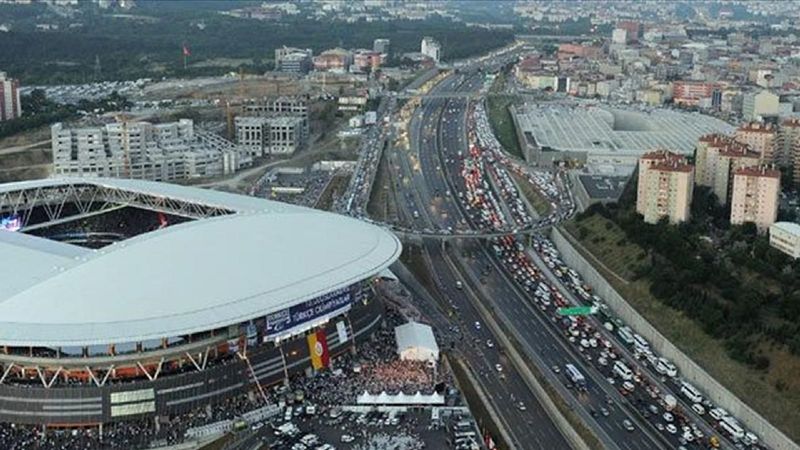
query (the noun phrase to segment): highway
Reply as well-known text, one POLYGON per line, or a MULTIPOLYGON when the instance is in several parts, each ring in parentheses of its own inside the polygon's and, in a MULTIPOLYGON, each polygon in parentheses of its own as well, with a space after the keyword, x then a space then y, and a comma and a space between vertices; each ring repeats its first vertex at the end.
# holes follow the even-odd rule
MULTIPOLYGON (((490 397, 505 426, 510 431, 515 448, 532 448, 567 449, 571 447, 539 403, 522 377, 499 349, 499 340, 484 323, 473 304, 464 298, 470 293, 455 288, 455 276, 447 265, 438 243, 427 240, 425 247, 429 262, 438 267, 432 274, 441 297, 447 302, 443 307, 456 314, 449 318, 446 313, 436 314, 423 304, 418 306, 430 317, 440 334, 449 336, 459 354, 463 356, 482 388, 490 397), (502 373, 496 370, 499 363, 502 373), (525 411, 520 410, 520 401, 525 411)), ((431 135, 412 143, 411 151, 395 149, 388 153, 390 166, 395 173, 397 201, 404 218, 417 228, 429 227, 435 224, 456 230, 465 227, 447 209, 453 206, 445 200, 448 196, 443 177, 431 177, 430 171, 441 171, 434 163, 436 139, 431 135)), ((410 126, 415 136, 422 136, 425 128, 438 121, 441 107, 426 104, 412 120, 410 126)), ((452 81, 446 81, 441 87, 449 86, 452 81)), ((432 100, 443 105, 446 100, 432 100)))
MULTIPOLYGON (((637 417, 624 407, 624 398, 606 382, 603 375, 583 366, 583 362, 546 321, 518 291, 480 244, 462 243, 443 251, 439 243, 426 243, 425 248, 429 255, 435 277, 457 307, 462 322, 471 323, 482 320, 469 301, 455 287, 457 280, 466 283, 479 294, 479 301, 493 308, 509 327, 509 332, 522 346, 521 350, 533 359, 564 398, 571 400, 573 406, 590 427, 594 428, 606 447, 633 450, 643 448, 666 448, 663 442, 645 427, 638 426, 633 432, 626 431, 621 423, 626 419, 636 422, 637 417), (563 368, 568 362, 580 367, 593 381, 587 387, 587 392, 578 394, 566 388, 564 377, 553 373, 549 368, 555 366, 563 368), (609 412, 606 418, 599 412, 604 409, 609 412), (593 411, 599 418, 592 417, 593 411)), ((466 100, 439 98, 425 99, 411 125, 412 143, 416 143, 419 152, 410 155, 408 164, 398 163, 395 168, 410 170, 400 179, 409 181, 402 184, 413 186, 417 194, 409 193, 403 201, 410 203, 408 207, 425 213, 428 223, 422 220, 422 215, 412 224, 415 228, 435 226, 446 229, 471 228, 453 193, 465 190, 464 186, 456 184, 462 154, 468 151, 466 123, 467 105, 466 100)), ((457 82, 459 77, 449 77, 433 89, 440 90, 456 89, 477 90, 482 84, 482 77, 471 77, 461 85, 457 82)), ((505 384, 516 384, 510 378, 505 384)))

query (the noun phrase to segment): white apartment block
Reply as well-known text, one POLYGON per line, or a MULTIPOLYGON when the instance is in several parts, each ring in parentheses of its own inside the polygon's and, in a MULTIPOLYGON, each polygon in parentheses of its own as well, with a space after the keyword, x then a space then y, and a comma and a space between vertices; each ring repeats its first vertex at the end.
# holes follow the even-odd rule
POLYGON ((694 182, 694 167, 686 162, 686 158, 681 155, 663 150, 646 153, 639 160, 639 169, 637 191, 637 212, 643 215, 645 222, 653 224, 665 217, 672 223, 679 223, 689 220, 694 182))
POLYGON ((421 43, 421 48, 420 52, 425 55, 429 57, 435 62, 439 62, 441 55, 441 46, 438 41, 431 37, 424 37, 421 43))
POLYGON ((155 124, 144 122, 118 122, 99 127, 67 128, 61 123, 54 124, 51 129, 54 175, 83 177, 90 176, 139 179, 157 181, 175 181, 201 177, 219 176, 237 170, 240 159, 232 147, 222 148, 211 145, 196 137, 192 120, 182 119, 178 122, 155 124))
POLYGON ((695 184, 710 187, 722 205, 727 204, 730 197, 734 171, 740 168, 759 164, 759 154, 751 151, 747 145, 742 144, 727 136, 718 134, 704 135, 699 139, 695 155, 695 184))
POLYGON ((776 169, 763 166, 737 169, 734 173, 733 189, 731 199, 731 224, 743 224, 749 222, 754 222, 760 232, 764 232, 776 221, 778 212, 780 188, 780 172, 776 169))

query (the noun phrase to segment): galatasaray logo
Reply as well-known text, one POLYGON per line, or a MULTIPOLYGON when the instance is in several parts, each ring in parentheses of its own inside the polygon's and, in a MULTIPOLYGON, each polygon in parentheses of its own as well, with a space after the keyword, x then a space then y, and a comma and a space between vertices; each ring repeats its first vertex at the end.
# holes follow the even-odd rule
POLYGON ((316 356, 321 357, 323 356, 324 350, 323 346, 321 342, 317 341, 315 344, 314 349, 316 356))

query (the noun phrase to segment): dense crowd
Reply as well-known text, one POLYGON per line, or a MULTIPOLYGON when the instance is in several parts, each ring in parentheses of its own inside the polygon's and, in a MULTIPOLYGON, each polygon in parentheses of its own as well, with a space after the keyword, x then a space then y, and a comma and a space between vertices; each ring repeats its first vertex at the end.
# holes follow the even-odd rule
MULTIPOLYGON (((44 433, 42 427, 0 423, 0 450, 43 450, 47 449, 70 450, 148 447, 152 444, 169 445, 181 442, 188 429, 240 417, 245 413, 268 404, 276 404, 279 397, 278 389, 265 391, 266 399, 255 389, 216 403, 196 408, 188 413, 172 417, 160 417, 157 425, 154 419, 106 424, 101 435, 98 428, 72 429, 67 430, 49 429, 44 433)), ((387 309, 386 326, 376 331, 371 341, 357 344, 355 353, 348 353, 335 359, 332 369, 320 372, 311 378, 296 374, 290 381, 291 391, 303 391, 306 398, 315 403, 328 406, 355 404, 357 396, 365 391, 372 393, 386 392, 392 394, 400 392, 430 394, 438 383, 451 384, 451 375, 441 370, 437 371, 422 362, 398 360, 393 329, 405 321, 399 314, 387 309)), ((392 448, 413 450, 421 447, 412 446, 386 447, 366 447, 367 448, 392 448)), ((376 442, 381 442, 379 435, 375 435, 376 442)))
POLYGON ((420 450, 425 448, 425 443, 417 436, 410 434, 391 434, 380 433, 370 436, 366 442, 355 445, 352 450, 420 450))

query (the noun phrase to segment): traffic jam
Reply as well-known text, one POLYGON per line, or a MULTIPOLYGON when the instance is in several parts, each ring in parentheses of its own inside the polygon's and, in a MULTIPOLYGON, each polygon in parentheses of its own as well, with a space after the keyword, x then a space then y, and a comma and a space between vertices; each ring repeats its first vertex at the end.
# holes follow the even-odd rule
MULTIPOLYGON (((492 238, 488 244, 492 253, 505 271, 525 293, 532 305, 547 315, 548 320, 585 360, 584 366, 591 365, 628 400, 629 406, 661 433, 664 438, 678 449, 731 448, 721 437, 728 439, 737 449, 764 449, 756 435, 745 430, 737 420, 713 404, 695 387, 680 377, 674 363, 654 353, 647 341, 614 316, 601 298, 594 294, 575 271, 564 264, 553 244, 541 235, 533 238, 533 249, 549 270, 570 292, 577 301, 566 298, 534 263, 522 241, 511 235, 492 238), (565 309, 585 306, 586 315, 564 315, 565 309), (703 419, 714 433, 705 433, 696 423, 697 418, 703 419)), ((556 189, 554 177, 536 176, 509 162, 499 149, 484 150, 483 146, 492 134, 487 122, 479 119, 483 114, 482 105, 472 106, 468 136, 469 150, 462 158, 460 177, 465 189, 457 195, 476 229, 491 231, 524 228, 535 222, 528 213, 506 169, 510 165, 538 187, 553 205, 551 216, 539 220, 554 223, 571 214, 574 208, 570 198, 556 189)), ((567 387, 580 391, 586 389, 587 380, 573 364, 563 368, 555 366, 550 369, 562 375, 567 387)), ((607 409, 603 407, 589 411, 598 421, 609 415, 607 409)), ((636 430, 634 424, 625 419, 623 426, 630 431, 636 430)))

